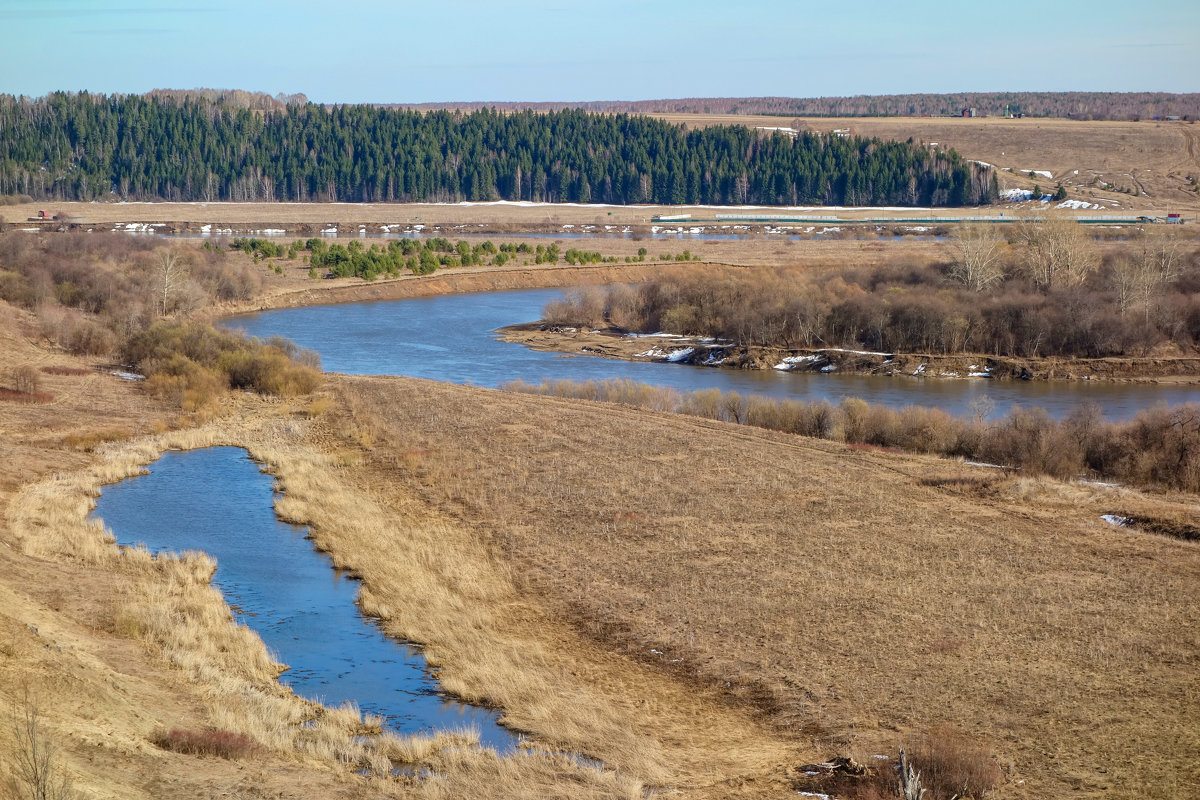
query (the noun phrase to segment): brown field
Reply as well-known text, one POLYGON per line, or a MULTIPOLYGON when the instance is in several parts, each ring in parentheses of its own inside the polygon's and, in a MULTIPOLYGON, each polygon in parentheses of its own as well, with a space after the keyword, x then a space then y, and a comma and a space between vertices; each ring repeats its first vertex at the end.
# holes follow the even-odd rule
POLYGON ((1181 513, 1189 499, 1144 496, 1127 490, 1011 478, 937 459, 886 454, 615 406, 524 397, 409 380, 348 379, 340 390, 355 423, 375 436, 368 462, 381 477, 416 487, 430 505, 444 509, 476 529, 530 590, 597 640, 702 686, 720 685, 783 730, 833 753, 885 754, 918 731, 945 725, 986 743, 1007 771, 1003 797, 1186 797, 1200 790, 1200 731, 1192 722, 1200 709, 1193 672, 1200 654, 1200 633, 1188 621, 1200 604, 1200 550, 1195 545, 1120 531, 1099 520, 1100 514, 1145 507, 1153 515, 1181 513), (386 413, 389 408, 415 409, 400 419, 386 413))
MULTIPOLYGON (((922 738, 973 745, 977 765, 1000 775, 996 798, 1190 798, 1200 794, 1200 699, 1195 678, 1200 662, 1200 545, 1107 526, 1100 513, 1195 524, 1195 498, 1013 476, 935 458, 888 453, 649 411, 401 379, 328 376, 316 399, 269 400, 238 394, 202 420, 151 399, 98 362, 70 357, 41 341, 31 315, 0 303, 0 385, 15 367, 37 366, 48 403, 0 403, 0 752, 15 750, 10 719, 27 688, 86 797, 641 797, 647 787, 687 798, 780 797, 822 788, 802 779, 801 765, 847 754, 886 775, 899 746, 922 738), (279 515, 311 525, 315 542, 363 580, 362 606, 395 634, 422 643, 449 691, 498 705, 536 749, 531 755, 500 761, 461 738, 380 737, 353 711, 320 709, 279 689, 269 655, 209 587, 206 557, 156 561, 112 547, 83 516, 100 485, 134 473, 168 447, 244 445, 280 479, 279 515), (167 751, 154 743, 203 739, 210 726, 255 744, 240 760, 167 751), (432 771, 425 781, 385 775, 391 763, 432 771), (551 751, 597 757, 607 768, 588 770, 551 751)), ((459 270, 391 281, 312 281, 299 263, 286 266, 247 307, 633 279, 655 265, 459 270)), ((937 258, 936 242, 843 241, 799 243, 724 242, 764 262, 791 257, 820 269, 854 259, 937 258)), ((601 239, 567 245, 600 250, 637 243, 601 239)))

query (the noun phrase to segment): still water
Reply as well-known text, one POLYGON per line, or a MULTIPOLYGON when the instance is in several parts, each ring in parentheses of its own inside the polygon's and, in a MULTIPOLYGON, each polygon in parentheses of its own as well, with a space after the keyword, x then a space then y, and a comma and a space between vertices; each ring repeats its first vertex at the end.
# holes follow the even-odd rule
POLYGON ((419 651, 383 634, 375 622, 363 617, 356 606, 357 582, 335 569, 329 557, 313 548, 304 528, 280 522, 273 512, 273 481, 239 448, 217 447, 184 452, 171 451, 149 466, 149 473, 104 488, 94 511, 123 545, 144 544, 153 552, 203 550, 218 561, 214 580, 240 621, 257 632, 278 661, 290 667, 279 679, 301 696, 335 706, 352 699, 365 712, 383 717, 388 727, 402 733, 472 727, 481 731, 481 743, 505 750, 513 747, 514 736, 498 725, 496 713, 442 697, 419 651))
POLYGON ((913 405, 937 407, 959 416, 970 415, 983 397, 999 416, 1016 406, 1045 408, 1052 416, 1061 417, 1083 402, 1096 402, 1111 420, 1128 419, 1143 408, 1200 401, 1200 387, 1092 382, 1037 382, 792 373, 769 370, 733 370, 664 363, 626 361, 534 351, 523 346, 498 340, 494 331, 503 326, 540 319, 544 303, 562 296, 559 289, 485 293, 288 309, 227 318, 223 324, 258 337, 281 335, 320 353, 325 370, 355 374, 392 374, 492 387, 517 378, 536 383, 548 378, 581 380, 624 378, 686 390, 713 388, 778 397, 837 402, 852 396, 890 407, 913 405))

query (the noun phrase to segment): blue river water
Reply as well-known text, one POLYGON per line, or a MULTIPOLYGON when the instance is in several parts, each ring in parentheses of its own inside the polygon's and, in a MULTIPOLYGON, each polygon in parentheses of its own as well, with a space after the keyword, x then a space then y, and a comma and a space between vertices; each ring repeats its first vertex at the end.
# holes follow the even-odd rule
POLYGON ((357 582, 334 568, 328 556, 315 550, 302 527, 279 522, 273 511, 273 480, 239 448, 217 447, 183 452, 171 451, 149 466, 149 473, 104 488, 94 511, 124 545, 144 544, 153 552, 203 550, 218 561, 214 582, 242 622, 257 631, 276 659, 290 667, 279 679, 301 696, 335 706, 353 699, 364 712, 384 717, 387 727, 402 733, 469 728, 480 730, 482 743, 504 751, 512 748, 516 737, 497 723, 497 713, 442 696, 419 651, 384 634, 374 621, 364 617, 355 605, 357 582))
POLYGON ((259 337, 283 336, 319 353, 325 370, 354 374, 400 375, 491 387, 516 379, 532 382, 564 378, 578 380, 624 378, 686 390, 713 388, 778 397, 838 402, 851 396, 895 408, 910 405, 937 407, 959 416, 971 415, 987 405, 994 415, 1004 415, 1015 406, 1045 408, 1053 417, 1062 417, 1082 403, 1097 403, 1111 420, 1128 419, 1147 407, 1200 401, 1200 387, 1085 381, 1011 381, 793 373, 771 370, 733 370, 654 362, 634 362, 530 350, 522 345, 498 340, 495 329, 541 318, 543 304, 562 295, 559 289, 472 294, 283 309, 227 318, 222 324, 259 337))

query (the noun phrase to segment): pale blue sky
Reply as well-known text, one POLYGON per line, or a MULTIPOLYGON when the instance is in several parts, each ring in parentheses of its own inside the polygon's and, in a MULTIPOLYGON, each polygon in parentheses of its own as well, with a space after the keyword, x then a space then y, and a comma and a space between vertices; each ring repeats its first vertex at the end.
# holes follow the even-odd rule
POLYGON ((1137 3, 1128 0, 965 2, 852 2, 793 0, 691 0, 576 2, 561 0, 479 0, 320 2, 313 0, 113 0, 0 0, 0 92, 37 96, 56 89, 136 93, 155 88, 236 88, 270 92, 303 92, 317 102, 384 102, 642 99, 711 96, 799 96, 1005 90, 1200 91, 1200 1, 1137 3))

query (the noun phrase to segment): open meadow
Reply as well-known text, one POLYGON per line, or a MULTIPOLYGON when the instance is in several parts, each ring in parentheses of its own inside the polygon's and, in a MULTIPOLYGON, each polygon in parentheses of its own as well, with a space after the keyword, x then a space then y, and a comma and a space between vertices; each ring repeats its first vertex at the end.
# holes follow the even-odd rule
MULTIPOLYGON (((86 797, 641 797, 647 791, 699 798, 795 796, 796 791, 826 792, 845 799, 889 797, 899 747, 913 752, 936 796, 1186 799, 1200 793, 1200 696, 1196 690, 1200 635, 1190 621, 1200 604, 1200 547, 1196 542, 1106 524, 1104 514, 1156 521, 1168 532, 1196 526, 1195 496, 1066 481, 630 407, 398 378, 324 375, 313 392, 218 391, 152 359, 148 389, 114 374, 120 359, 62 332, 79 321, 50 306, 60 287, 29 306, 0 302, 0 383, 37 389, 0 399, 0 687, 0 718, 23 718, 35 698, 38 724, 60 749, 60 765, 86 797), (325 710, 280 688, 272 656, 207 585, 212 563, 200 555, 163 560, 114 546, 84 515, 103 484, 134 474, 164 450, 219 445, 245 446, 279 481, 278 515, 310 526, 314 543, 362 581, 359 605, 393 634, 419 643, 449 693, 500 708, 508 725, 528 736, 531 752, 501 760, 462 737, 395 737, 351 710, 325 710), (224 758, 174 752, 175 730, 242 743, 224 758), (866 777, 809 768, 841 756, 868 767, 866 777)), ((203 319, 238 310, 498 289, 641 281, 661 272, 661 263, 624 263, 643 243, 618 238, 562 242, 622 258, 616 264, 465 266, 382 280, 312 279, 302 258, 265 264, 243 252, 217 254, 183 241, 194 280, 217 287, 173 316, 203 319)), ((671 262, 673 270, 753 269, 782 262, 817 273, 841 267, 940 263, 946 244, 912 238, 795 241, 754 238, 688 244, 708 266, 671 262)), ((159 241, 113 242, 89 264, 133 295, 165 286, 159 241)), ((83 240, 55 240, 46 252, 70 266, 83 240)), ((0 747, 20 752, 20 733, 2 725, 0 747)))

